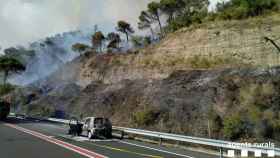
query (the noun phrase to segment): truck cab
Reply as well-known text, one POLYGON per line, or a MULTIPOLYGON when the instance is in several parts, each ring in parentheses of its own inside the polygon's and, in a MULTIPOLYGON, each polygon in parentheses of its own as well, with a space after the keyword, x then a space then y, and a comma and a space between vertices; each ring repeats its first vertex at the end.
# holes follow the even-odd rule
POLYGON ((112 136, 112 125, 109 119, 101 117, 88 117, 84 119, 83 120, 83 128, 82 126, 83 133, 86 133, 88 138, 90 139, 94 137, 100 137, 111 138, 112 136))

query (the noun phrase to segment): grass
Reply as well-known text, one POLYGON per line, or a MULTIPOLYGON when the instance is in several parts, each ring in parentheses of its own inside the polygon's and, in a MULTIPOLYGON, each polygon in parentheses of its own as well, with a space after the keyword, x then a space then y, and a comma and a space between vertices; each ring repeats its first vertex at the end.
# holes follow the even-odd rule
POLYGON ((248 65, 243 60, 230 56, 203 56, 197 55, 189 57, 185 57, 181 55, 180 54, 168 57, 163 54, 162 56, 147 56, 143 58, 140 62, 142 66, 155 69, 156 68, 165 67, 169 68, 172 67, 176 68, 201 69, 210 69, 217 68, 236 67, 248 65))

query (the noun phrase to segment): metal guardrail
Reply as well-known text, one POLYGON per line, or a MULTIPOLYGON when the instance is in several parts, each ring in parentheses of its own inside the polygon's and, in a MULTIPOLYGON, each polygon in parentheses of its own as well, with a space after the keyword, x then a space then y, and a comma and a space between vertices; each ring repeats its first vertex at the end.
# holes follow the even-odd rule
POLYGON ((275 153, 275 155, 280 155, 280 148, 258 147, 248 147, 237 145, 242 143, 236 143, 228 141, 226 141, 211 139, 195 137, 193 137, 181 135, 167 133, 157 132, 145 130, 128 128, 120 127, 112 127, 116 130, 119 130, 124 132, 127 133, 136 134, 140 135, 153 137, 161 139, 172 140, 184 142, 197 144, 210 146, 215 147, 217 147, 221 149, 225 149, 242 150, 246 150, 251 152, 260 151, 262 152, 260 153, 267 154, 268 152, 269 151, 274 151, 275 153))
MULTIPOLYGON (((255 146, 249 147, 245 145, 241 145, 241 143, 237 143, 228 141, 219 140, 203 138, 187 136, 174 134, 158 132, 145 130, 140 129, 136 129, 121 127, 113 126, 113 129, 116 130, 121 131, 124 135, 124 133, 128 133, 133 134, 145 136, 157 138, 161 141, 165 139, 166 140, 172 140, 190 143, 204 145, 215 147, 219 148, 220 150, 221 157, 223 157, 223 149, 242 150, 246 150, 250 152, 260 151, 260 152, 264 154, 268 154, 269 150, 274 152, 276 156, 280 156, 280 148, 273 147, 275 148, 267 147, 261 147, 255 146)), ((62 123, 67 124, 69 123, 69 120, 57 119, 53 118, 49 118, 46 120, 50 121, 62 123)))

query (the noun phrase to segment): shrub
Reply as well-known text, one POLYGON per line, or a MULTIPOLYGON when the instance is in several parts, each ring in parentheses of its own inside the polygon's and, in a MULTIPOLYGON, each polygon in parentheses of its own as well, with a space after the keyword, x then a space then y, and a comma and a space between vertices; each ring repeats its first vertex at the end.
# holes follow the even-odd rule
POLYGON ((248 84, 245 86, 240 88, 239 99, 240 104, 248 108, 260 108, 260 110, 264 110, 268 108, 277 98, 277 97, 275 94, 277 93, 272 83, 268 83, 258 84, 252 83, 254 84, 248 84))
POLYGON ((240 19, 257 16, 266 14, 266 13, 279 10, 279 6, 280 2, 277 0, 231 0, 231 1, 224 3, 222 3, 218 4, 217 8, 218 12, 220 18, 227 20, 234 19, 240 19))
POLYGON ((219 138, 221 129, 223 128, 223 121, 222 119, 213 108, 214 107, 211 107, 208 112, 207 115, 208 119, 208 123, 209 129, 207 130, 210 130, 208 134, 211 138, 219 138))
POLYGON ((9 93, 15 89, 16 88, 12 85, 10 84, 6 84, 4 85, 0 85, 0 96, 2 96, 9 93))
POLYGON ((187 63, 189 63, 190 64, 192 68, 201 68, 205 69, 210 68, 222 67, 229 66, 234 66, 234 65, 238 66, 246 64, 233 57, 229 56, 201 56, 197 55, 192 57, 191 57, 187 59, 187 63))
POLYGON ((133 115, 133 119, 134 123, 138 126, 146 126, 152 124, 153 124, 156 119, 158 115, 158 114, 159 113, 154 110, 148 109, 150 110, 139 111, 134 113, 133 115))
POLYGON ((173 20, 170 21, 168 26, 166 28, 167 32, 173 32, 180 29, 180 28, 190 26, 192 22, 191 21, 191 17, 184 15, 177 17, 173 20))
POLYGON ((235 114, 235 115, 230 116, 224 119, 223 126, 224 124, 223 132, 225 137, 232 140, 240 138, 243 135, 247 134, 246 129, 246 122, 242 119, 240 115, 235 114))

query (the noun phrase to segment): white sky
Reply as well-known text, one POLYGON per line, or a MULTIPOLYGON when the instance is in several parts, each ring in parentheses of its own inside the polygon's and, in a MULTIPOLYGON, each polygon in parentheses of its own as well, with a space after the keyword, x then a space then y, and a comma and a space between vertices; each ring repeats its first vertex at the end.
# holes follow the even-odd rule
MULTIPOLYGON (((0 0, 0 46, 5 48, 11 46, 24 44, 58 33, 74 30, 85 27, 91 27, 95 24, 98 24, 106 30, 113 30, 115 23, 119 20, 125 20, 131 23, 135 26, 140 12, 146 8, 146 4, 153 0, 0 0)), ((212 0, 212 7, 219 0, 212 0)))

